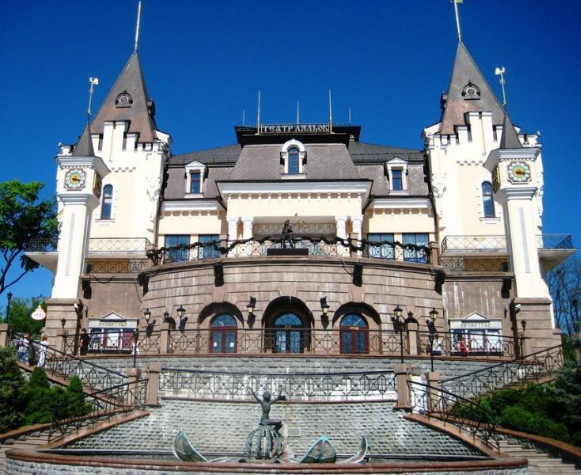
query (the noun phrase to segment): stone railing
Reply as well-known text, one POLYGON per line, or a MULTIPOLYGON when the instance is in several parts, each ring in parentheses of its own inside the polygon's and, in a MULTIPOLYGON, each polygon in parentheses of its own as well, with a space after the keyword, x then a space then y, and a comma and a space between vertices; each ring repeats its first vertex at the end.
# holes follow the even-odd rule
MULTIPOLYGON (((455 251, 459 252, 480 253, 486 252, 491 253, 507 253, 507 237, 503 235, 448 235, 442 241, 442 255, 455 251)), ((571 235, 560 235, 544 234, 536 236, 537 246, 540 249, 574 249, 574 247, 571 235)))

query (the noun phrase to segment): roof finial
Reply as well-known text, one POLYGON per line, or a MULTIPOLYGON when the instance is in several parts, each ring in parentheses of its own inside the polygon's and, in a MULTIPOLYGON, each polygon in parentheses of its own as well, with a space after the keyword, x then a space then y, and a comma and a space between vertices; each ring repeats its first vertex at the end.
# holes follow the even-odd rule
POLYGON ((134 50, 136 53, 138 49, 139 37, 140 26, 141 8, 141 0, 139 0, 138 5, 137 15, 136 30, 135 35, 134 50))
POLYGON ((459 42, 461 42, 462 41, 460 24, 459 13, 457 5, 460 3, 463 3, 463 0, 452 0, 454 4, 455 15, 457 30, 457 34, 459 42))
POLYGON ((332 133, 333 124, 332 109, 332 93, 330 88, 328 92, 329 102, 329 133, 332 133))
POLYGON ((258 94, 258 102, 257 121, 257 134, 260 134, 260 124, 261 116, 260 118, 261 112, 261 92, 259 89, 258 94))
POLYGON ((300 103, 301 102, 297 101, 296 108, 296 123, 297 125, 300 124, 300 103))
POLYGON ((94 86, 98 85, 100 83, 99 82, 98 78, 89 77, 89 81, 90 85, 89 93, 89 97, 87 113, 87 124, 89 124, 91 115, 92 96, 94 92, 94 86))
POLYGON ((505 81, 504 77, 505 69, 504 67, 499 67, 495 68, 495 75, 500 76, 500 82, 502 90, 503 101, 502 105, 505 110, 507 109, 507 104, 505 92, 505 81))

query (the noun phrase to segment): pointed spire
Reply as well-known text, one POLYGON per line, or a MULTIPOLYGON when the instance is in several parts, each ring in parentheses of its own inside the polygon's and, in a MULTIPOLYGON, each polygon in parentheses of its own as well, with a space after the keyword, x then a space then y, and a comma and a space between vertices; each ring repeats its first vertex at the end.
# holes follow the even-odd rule
POLYGON ((139 133, 138 143, 153 142, 155 136, 154 131, 156 127, 154 117, 154 105, 148 94, 142 72, 137 52, 135 50, 110 91, 92 123, 92 131, 102 135, 105 121, 130 121, 129 132, 139 133))
POLYGON ((509 114, 505 114, 503 122, 503 129, 499 147, 501 149, 518 149, 523 148, 518 136, 518 134, 508 115, 509 114))
POLYGON ((80 157, 95 156, 92 142, 90 126, 87 124, 84 129, 82 134, 72 154, 74 156, 80 157))
POLYGON ((451 79, 448 89, 447 96, 443 109, 440 130, 440 134, 454 134, 454 127, 458 125, 465 125, 465 114, 469 112, 492 112, 492 124, 501 124, 504 116, 504 111, 478 67, 461 41, 458 46, 451 79))

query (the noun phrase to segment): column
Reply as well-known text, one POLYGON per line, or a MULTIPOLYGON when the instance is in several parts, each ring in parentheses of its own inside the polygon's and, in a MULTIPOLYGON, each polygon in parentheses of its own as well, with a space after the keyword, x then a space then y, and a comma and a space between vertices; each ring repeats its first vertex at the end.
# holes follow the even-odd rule
POLYGON ((410 395, 408 383, 408 377, 411 371, 410 365, 406 364, 397 364, 394 369, 395 376, 396 380, 397 402, 395 409, 402 409, 406 410, 411 407, 410 400, 410 395))
MULTIPOLYGON (((229 244, 237 240, 237 232, 239 217, 227 217, 228 229, 228 236, 229 244)), ((235 256, 237 251, 235 247, 228 253, 228 257, 235 256)))
MULTIPOLYGON (((360 246, 362 237, 362 231, 363 215, 357 215, 355 216, 351 216, 352 225, 352 229, 351 238, 355 234, 357 237, 358 242, 356 243, 352 241, 352 244, 360 246)), ((362 252, 357 250, 357 257, 362 257, 362 252)))
MULTIPOLYGON (((346 226, 347 216, 335 216, 336 224, 336 231, 337 237, 344 239, 348 238, 347 237, 346 230, 346 226)), ((339 245, 338 244, 337 251, 338 255, 349 256, 349 248, 339 245)))
POLYGON ((145 404, 148 406, 155 406, 159 405, 158 397, 159 397, 160 384, 161 362, 153 362, 148 365, 148 379, 147 386, 146 399, 145 404))

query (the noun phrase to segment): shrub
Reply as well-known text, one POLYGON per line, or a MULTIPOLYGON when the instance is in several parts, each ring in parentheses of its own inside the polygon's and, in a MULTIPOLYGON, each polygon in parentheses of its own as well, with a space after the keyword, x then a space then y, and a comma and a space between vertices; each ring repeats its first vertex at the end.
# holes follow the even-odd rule
POLYGON ((25 382, 18 366, 14 349, 5 347, 0 347, 0 434, 19 427, 23 420, 21 412, 23 403, 22 398, 22 392, 25 382))
POLYGON ((521 407, 517 406, 508 406, 502 412, 500 420, 500 424, 504 427, 515 430, 567 442, 571 442, 567 428, 564 424, 554 421, 542 415, 532 413, 521 407))

